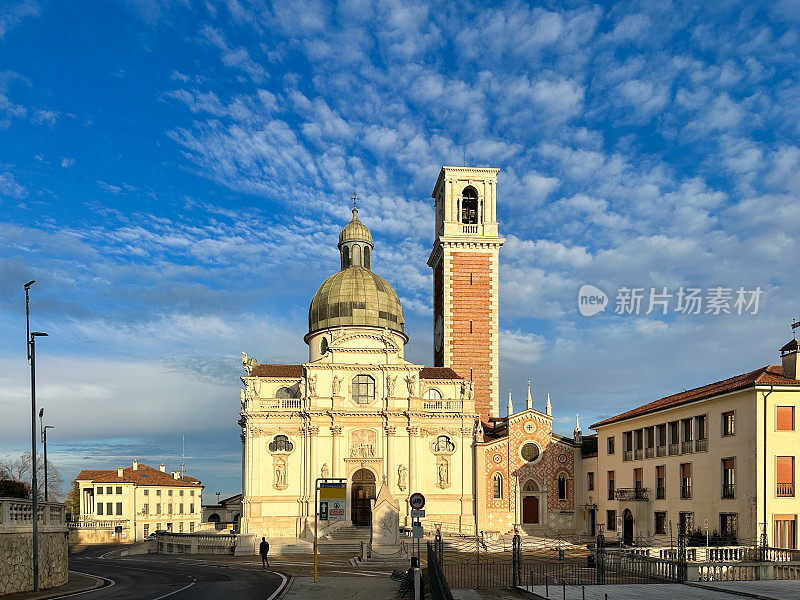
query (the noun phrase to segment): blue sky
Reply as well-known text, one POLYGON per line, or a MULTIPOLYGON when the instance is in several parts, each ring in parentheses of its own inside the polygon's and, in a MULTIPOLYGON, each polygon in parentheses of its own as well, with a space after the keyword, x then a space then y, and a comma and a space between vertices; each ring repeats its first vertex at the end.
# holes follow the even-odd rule
POLYGON ((337 268, 335 236, 348 218, 348 197, 358 189, 362 217, 377 240, 373 267, 396 287, 404 304, 411 360, 431 364, 431 278, 426 262, 433 236, 431 190, 442 163, 500 167, 499 218, 507 241, 501 255, 501 406, 510 388, 519 406, 529 377, 539 409, 550 391, 559 430, 570 432, 577 412, 585 425, 638 403, 776 362, 798 308, 798 243, 800 164, 800 2, 637 3, 507 3, 323 2, 51 2, 30 0, 0 5, 0 415, 0 456, 25 449, 28 373, 24 353, 24 282, 33 278, 33 326, 51 334, 39 343, 39 396, 53 425, 51 452, 68 480, 83 466, 112 468, 133 458, 176 466, 185 434, 188 471, 225 494, 239 491, 237 411, 242 349, 262 362, 301 362, 309 301, 320 282, 337 268), (577 290, 588 282, 612 295, 621 287, 762 288, 758 315, 615 315, 613 308, 588 319, 577 312, 577 290))

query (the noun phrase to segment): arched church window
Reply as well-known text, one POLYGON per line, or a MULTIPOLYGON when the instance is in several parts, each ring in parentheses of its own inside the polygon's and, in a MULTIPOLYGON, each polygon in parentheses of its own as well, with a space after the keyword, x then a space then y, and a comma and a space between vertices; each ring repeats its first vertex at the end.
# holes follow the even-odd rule
POLYGON ((498 498, 502 498, 502 474, 496 473, 493 477, 493 498, 497 499, 498 498))
POLYGON ((352 382, 352 398, 354 402, 361 404, 367 404, 373 402, 375 398, 375 381, 371 376, 362 374, 355 377, 352 382))
POLYGON ((424 394, 424 398, 430 400, 441 400, 442 396, 441 392, 435 388, 428 388, 424 394))
POLYGON ((287 387, 282 387, 277 390, 275 396, 276 398, 283 399, 295 398, 296 394, 291 388, 287 387))
POLYGON ((461 222, 464 224, 478 224, 478 194, 474 187, 469 186, 464 189, 462 193, 461 210, 461 222))
POLYGON ((273 440, 268 446, 269 452, 291 452, 293 449, 293 444, 286 435, 276 435, 273 440))
POLYGON ((345 246, 342 249, 342 267, 347 269, 350 265, 350 254, 349 247, 345 246))
POLYGON ((565 500, 567 497, 567 481, 566 476, 562 474, 558 476, 558 500, 565 500))
POLYGON ((453 452, 455 449, 455 445, 448 435, 439 435, 433 445, 434 452, 453 452))
POLYGON ((327 352, 329 347, 328 341, 326 337, 323 337, 320 344, 320 350, 322 354, 328 353, 327 352))
POLYGON ((371 255, 370 248, 365 246, 363 251, 364 253, 364 266, 369 269, 371 268, 371 255))

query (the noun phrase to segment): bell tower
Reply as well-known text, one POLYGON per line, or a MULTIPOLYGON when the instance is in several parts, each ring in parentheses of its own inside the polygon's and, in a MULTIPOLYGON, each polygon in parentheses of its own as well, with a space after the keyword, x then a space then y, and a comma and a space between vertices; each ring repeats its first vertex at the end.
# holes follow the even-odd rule
POLYGON ((427 264, 433 269, 434 303, 434 365, 453 368, 460 376, 473 381, 475 406, 483 421, 499 416, 499 361, 498 352, 499 306, 499 252, 505 240, 499 236, 496 212, 496 192, 498 168, 445 167, 441 170, 432 194, 435 201, 435 242, 427 264))

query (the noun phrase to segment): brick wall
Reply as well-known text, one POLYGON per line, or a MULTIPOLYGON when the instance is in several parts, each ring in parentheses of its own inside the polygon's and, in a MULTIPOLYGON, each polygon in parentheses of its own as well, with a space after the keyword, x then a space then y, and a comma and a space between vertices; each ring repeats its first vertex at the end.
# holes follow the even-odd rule
POLYGON ((491 270, 491 258, 488 254, 465 252, 452 252, 449 264, 452 292, 451 313, 452 317, 450 366, 463 377, 469 379, 471 370, 475 393, 475 408, 484 421, 489 418, 492 404, 491 389, 492 350, 491 341, 491 305, 492 293, 491 270))

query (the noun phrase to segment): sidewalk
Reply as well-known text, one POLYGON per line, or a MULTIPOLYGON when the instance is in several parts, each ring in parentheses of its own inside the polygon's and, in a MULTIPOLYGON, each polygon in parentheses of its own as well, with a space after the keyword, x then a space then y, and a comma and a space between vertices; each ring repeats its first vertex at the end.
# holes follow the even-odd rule
MULTIPOLYGON (((566 600, 621 600, 662 600, 666 598, 678 598, 682 600, 740 600, 744 597, 756 598, 762 600, 781 600, 800 599, 800 581, 773 581, 747 581, 713 582, 698 584, 634 584, 612 585, 585 585, 585 597, 581 586, 566 586, 566 600)), ((539 598, 548 599, 546 586, 522 587, 539 598)), ((561 586, 549 586, 549 600, 563 600, 564 592, 561 586)), ((471 597, 464 596, 458 600, 472 600, 471 597)))
POLYGON ((281 600, 319 600, 323 598, 377 600, 392 599, 399 598, 399 583, 390 580, 388 575, 375 576, 335 577, 324 576, 318 577, 318 583, 313 583, 313 577, 294 577, 288 592, 281 600))
POLYGON ((101 587, 105 582, 101 579, 95 577, 78 573, 74 571, 69 571, 68 576, 68 583, 62 586, 51 588, 37 592, 30 592, 10 594, 2 596, 3 600, 44 600, 65 594, 80 592, 101 587))

